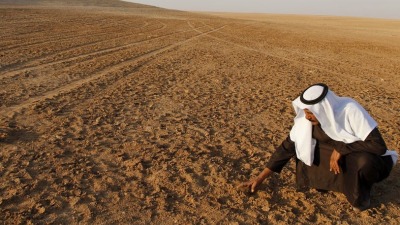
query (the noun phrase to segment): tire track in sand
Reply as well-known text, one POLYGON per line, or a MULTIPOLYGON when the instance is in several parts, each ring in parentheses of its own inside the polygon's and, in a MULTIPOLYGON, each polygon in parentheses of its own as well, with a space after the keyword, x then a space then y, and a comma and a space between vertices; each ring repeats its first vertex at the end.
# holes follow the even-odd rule
MULTIPOLYGON (((84 62, 92 59, 90 57, 100 56, 108 54, 134 46, 140 44, 161 39, 167 37, 178 34, 193 31, 192 29, 188 29, 183 31, 171 33, 164 35, 152 38, 142 40, 132 43, 120 46, 103 49, 104 50, 94 51, 89 53, 76 56, 47 63, 39 65, 33 65, 38 59, 25 64, 25 67, 19 69, 11 70, 6 70, 2 76, 0 72, 0 81, 4 79, 16 77, 20 74, 30 71, 40 69, 51 66, 59 64, 68 63, 72 61, 81 59, 89 57, 90 58, 79 62, 84 62)), ((78 46, 71 49, 64 50, 51 55, 50 57, 61 53, 70 51, 74 49, 80 48, 83 46, 78 46)), ((93 43, 84 46, 95 45, 102 42, 107 42, 115 39, 111 39, 93 43)), ((151 32, 156 30, 152 30, 151 32)))
MULTIPOLYGON (((94 41, 87 43, 86 43, 72 47, 59 51, 55 53, 50 53, 35 57, 31 58, 28 60, 24 62, 20 63, 21 62, 13 63, 3 66, 1 69, 6 72, 12 71, 22 65, 31 65, 37 61, 41 59, 54 56, 58 54, 63 53, 70 51, 71 51, 84 47, 86 47, 94 45, 105 42, 109 42, 112 40, 116 40, 124 38, 131 36, 138 35, 136 34, 129 34, 129 35, 103 40, 94 41)), ((146 33, 161 30, 166 28, 166 25, 163 23, 160 24, 163 25, 152 30, 145 31, 146 33)))
POLYGON ((154 56, 158 55, 167 51, 178 47, 192 40, 209 34, 217 31, 225 27, 225 25, 206 32, 200 32, 199 34, 180 42, 166 46, 158 49, 152 50, 150 52, 137 56, 132 59, 119 64, 100 71, 96 74, 87 78, 76 81, 64 86, 45 93, 44 95, 31 98, 17 105, 12 106, 0 109, 0 115, 3 117, 7 117, 11 118, 17 113, 18 113, 25 108, 30 106, 38 102, 53 98, 62 94, 67 93, 84 85, 88 83, 104 76, 113 71, 136 62, 147 59, 154 56))
MULTIPOLYGON (((19 48, 26 48, 39 45, 45 45, 51 43, 62 41, 73 40, 80 37, 86 37, 89 35, 92 37, 101 38, 101 37, 109 35, 111 31, 106 31, 98 33, 93 34, 89 32, 76 35, 76 31, 67 31, 67 32, 48 37, 45 41, 43 38, 39 37, 33 40, 28 40, 32 42, 19 43, 14 45, 7 45, 7 47, 2 47, 0 51, 0 53, 4 51, 8 51, 19 48)), ((148 26, 148 24, 146 20, 145 22, 142 26, 132 29, 141 29, 147 26, 148 26)), ((116 27, 111 25, 110 26, 102 28, 104 30, 116 27)), ((119 36, 114 39, 120 38, 124 36, 119 36)), ((124 35, 129 36, 133 34, 131 34, 124 35)), ((124 26, 127 27, 129 26, 124 26)), ((24 38, 19 38, 22 39, 24 38)), ((23 40, 18 40, 21 41, 23 40)))

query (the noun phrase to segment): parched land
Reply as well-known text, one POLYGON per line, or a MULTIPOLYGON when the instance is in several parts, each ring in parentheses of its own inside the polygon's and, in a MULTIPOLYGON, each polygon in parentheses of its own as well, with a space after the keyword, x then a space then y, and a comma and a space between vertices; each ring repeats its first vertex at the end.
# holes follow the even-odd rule
POLYGON ((0 223, 9 224, 284 224, 400 224, 400 171, 397 165, 388 179, 374 186, 371 209, 356 214, 341 193, 320 193, 314 190, 296 190, 293 160, 284 170, 264 183, 256 194, 250 195, 237 189, 238 184, 258 174, 264 167, 274 150, 287 136, 292 124, 294 114, 291 103, 303 89, 314 83, 323 82, 339 95, 352 97, 361 103, 376 120, 389 148, 400 150, 400 21, 336 17, 228 14, 202 14, 168 10, 114 0, 0 1, 0 223))

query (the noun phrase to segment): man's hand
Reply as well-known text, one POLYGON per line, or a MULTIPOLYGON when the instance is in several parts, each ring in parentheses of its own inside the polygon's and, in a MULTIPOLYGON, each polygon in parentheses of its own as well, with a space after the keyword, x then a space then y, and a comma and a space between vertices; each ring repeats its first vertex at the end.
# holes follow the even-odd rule
POLYGON ((339 174, 340 172, 340 167, 338 163, 339 160, 341 156, 339 152, 335 149, 334 149, 330 158, 330 171, 332 171, 336 174, 339 174))
POLYGON ((258 185, 259 185, 268 177, 274 172, 268 168, 265 168, 256 178, 249 181, 243 183, 239 185, 238 186, 237 188, 244 191, 250 190, 251 194, 255 192, 258 185))
POLYGON ((262 183, 263 180, 261 180, 257 178, 254 179, 246 182, 245 182, 239 185, 238 188, 243 191, 251 190, 249 191, 252 193, 254 193, 255 192, 258 185, 262 183))

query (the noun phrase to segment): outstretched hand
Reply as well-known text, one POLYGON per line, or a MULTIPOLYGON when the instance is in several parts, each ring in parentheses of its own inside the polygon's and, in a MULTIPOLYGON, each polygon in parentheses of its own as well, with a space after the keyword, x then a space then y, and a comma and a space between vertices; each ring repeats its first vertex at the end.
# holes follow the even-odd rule
POLYGON ((257 177, 253 179, 238 185, 238 188, 244 191, 250 190, 250 193, 254 193, 259 185, 268 177, 272 174, 272 172, 269 168, 265 168, 257 177))
POLYGON ((239 189, 243 191, 247 191, 248 190, 252 193, 254 193, 255 192, 258 185, 262 183, 262 181, 260 181, 260 180, 256 178, 257 179, 250 180, 246 182, 242 183, 239 185, 238 186, 239 189))

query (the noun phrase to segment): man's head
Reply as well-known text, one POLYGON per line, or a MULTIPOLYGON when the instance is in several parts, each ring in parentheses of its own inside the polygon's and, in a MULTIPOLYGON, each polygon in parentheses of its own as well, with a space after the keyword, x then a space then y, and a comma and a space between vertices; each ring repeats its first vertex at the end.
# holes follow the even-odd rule
POLYGON ((324 110, 321 103, 326 97, 328 95, 329 89, 327 85, 322 83, 318 83, 310 86, 302 92, 300 96, 293 102, 296 111, 304 110, 304 117, 312 123, 312 125, 319 125, 321 121, 318 120, 317 117, 320 118, 324 114, 324 110))
POLYGON ((308 105, 313 105, 318 103, 322 101, 326 96, 329 90, 328 86, 327 85, 322 83, 318 83, 311 86, 304 90, 300 96, 300 100, 303 104, 308 105))
POLYGON ((319 123, 318 119, 315 116, 310 110, 306 109, 304 109, 305 117, 308 120, 313 124, 311 125, 318 125, 319 123))
MULTIPOLYGON (((320 124, 315 113, 317 112, 322 113, 320 105, 319 105, 322 100, 324 100, 329 91, 329 89, 327 85, 322 83, 318 83, 311 86, 304 90, 301 94, 299 98, 301 106, 299 107, 304 110, 305 118, 310 121, 312 125, 316 125, 320 124)), ((317 115, 321 116, 321 115, 317 113, 317 115)))

